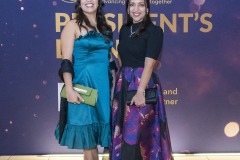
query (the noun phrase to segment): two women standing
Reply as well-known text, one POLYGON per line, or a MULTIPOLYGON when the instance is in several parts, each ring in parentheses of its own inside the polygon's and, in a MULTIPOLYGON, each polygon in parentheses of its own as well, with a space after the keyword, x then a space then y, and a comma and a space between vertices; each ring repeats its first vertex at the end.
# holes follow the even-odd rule
MULTIPOLYGON (((68 108, 67 121, 65 127, 63 127, 61 139, 57 136, 61 145, 67 146, 70 148, 83 149, 86 160, 98 160, 96 146, 100 145, 104 147, 108 147, 110 143, 110 136, 112 136, 112 141, 110 147, 110 159, 115 160, 171 160, 171 145, 161 87, 157 75, 153 72, 156 61, 161 51, 163 39, 163 32, 161 28, 153 25, 149 15, 150 9, 150 5, 149 0, 126 0, 127 23, 122 26, 119 35, 119 44, 118 48, 120 69, 117 74, 117 78, 115 86, 112 110, 111 127, 112 134, 110 134, 110 89, 108 72, 109 68, 109 52, 112 45, 112 33, 102 13, 102 7, 100 2, 96 0, 80 0, 76 6, 78 15, 76 20, 70 21, 65 27, 62 33, 61 39, 63 58, 61 70, 66 87, 67 99, 63 104, 67 104, 68 108), (80 96, 72 89, 75 83, 98 89, 99 95, 96 107, 91 107, 85 104, 80 96), (157 92, 157 99, 156 103, 152 104, 147 103, 145 97, 145 91, 149 88, 155 88, 157 92), (131 100, 130 104, 126 104, 127 92, 136 89, 136 93, 131 100)), ((55 132, 61 134, 59 128, 55 132)))

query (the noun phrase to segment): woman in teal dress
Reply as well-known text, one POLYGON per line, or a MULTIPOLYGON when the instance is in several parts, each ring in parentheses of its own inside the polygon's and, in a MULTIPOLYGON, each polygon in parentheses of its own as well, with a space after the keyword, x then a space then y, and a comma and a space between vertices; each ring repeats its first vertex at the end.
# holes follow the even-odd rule
POLYGON ((112 32, 110 27, 107 23, 102 12, 103 3, 97 0, 78 0, 76 4, 76 9, 77 15, 76 19, 69 21, 64 28, 61 35, 62 62, 59 74, 66 86, 66 99, 61 98, 60 121, 55 133, 60 145, 65 146, 71 149, 83 149, 85 159, 98 160, 97 144, 103 147, 108 147, 110 143, 110 95, 109 68, 110 50, 112 46, 112 32), (73 88, 73 84, 78 84, 90 87, 98 90, 98 98, 96 106, 94 107, 85 104, 83 99, 73 88))

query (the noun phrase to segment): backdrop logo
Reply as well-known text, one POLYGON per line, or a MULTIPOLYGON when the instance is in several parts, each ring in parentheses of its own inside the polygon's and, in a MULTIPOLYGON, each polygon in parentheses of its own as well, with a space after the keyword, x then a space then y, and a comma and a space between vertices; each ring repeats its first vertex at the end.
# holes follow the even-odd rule
POLYGON ((150 4, 158 5, 165 4, 172 4, 172 0, 150 0, 150 4))
POLYGON ((78 0, 62 0, 63 2, 68 3, 74 3, 78 0))
POLYGON ((125 0, 104 0, 102 1, 106 4, 120 4, 125 5, 125 0))

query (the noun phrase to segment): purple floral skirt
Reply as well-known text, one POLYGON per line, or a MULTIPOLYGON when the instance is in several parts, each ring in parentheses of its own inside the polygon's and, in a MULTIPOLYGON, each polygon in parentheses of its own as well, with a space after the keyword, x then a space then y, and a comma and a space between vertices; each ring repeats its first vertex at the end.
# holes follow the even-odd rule
POLYGON ((156 74, 153 73, 148 84, 147 88, 151 88, 156 87, 157 89, 158 99, 156 104, 147 104, 146 106, 138 108, 134 105, 129 106, 125 104, 126 92, 129 90, 135 90, 138 88, 143 70, 143 68, 122 67, 118 75, 115 88, 114 95, 112 111, 112 143, 110 149, 110 160, 115 160, 173 160, 171 146, 170 138, 167 121, 162 92, 161 87, 156 74))

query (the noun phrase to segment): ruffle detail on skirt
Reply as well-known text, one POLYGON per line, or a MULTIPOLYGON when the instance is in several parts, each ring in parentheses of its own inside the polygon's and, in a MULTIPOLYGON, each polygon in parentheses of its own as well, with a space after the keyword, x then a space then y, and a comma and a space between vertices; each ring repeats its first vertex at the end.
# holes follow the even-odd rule
MULTIPOLYGON (((109 147, 110 143, 110 124, 100 124, 94 123, 96 124, 92 124, 80 126, 74 125, 66 124, 62 139, 61 140, 60 145, 62 146, 66 146, 70 149, 86 149, 95 148, 98 146, 96 145, 101 145, 103 147, 109 147)), ((55 135, 56 139, 59 139, 59 127, 58 125, 55 131, 55 135)))

